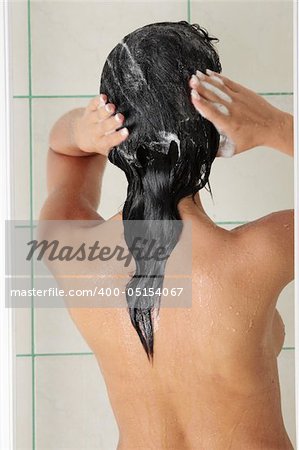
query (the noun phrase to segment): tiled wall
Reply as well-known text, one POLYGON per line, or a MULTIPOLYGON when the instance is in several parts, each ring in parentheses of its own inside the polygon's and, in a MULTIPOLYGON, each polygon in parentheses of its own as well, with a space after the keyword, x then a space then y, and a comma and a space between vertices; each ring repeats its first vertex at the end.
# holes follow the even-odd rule
MULTIPOLYGON (((14 134, 14 166, 15 170, 14 203, 15 218, 27 220, 29 225, 36 218, 46 195, 45 166, 49 129, 58 116, 72 108, 86 105, 89 98, 97 94, 101 69, 108 53, 124 35, 138 27, 151 22, 188 20, 203 26, 220 39, 218 46, 225 74, 265 96, 267 100, 287 111, 292 112, 292 1, 194 1, 182 0, 170 2, 149 0, 141 2, 123 1, 24 1, 11 1, 14 134)), ((113 450, 119 438, 104 384, 93 356, 63 309, 24 309, 16 311, 17 410, 16 423, 17 449, 94 449, 113 450)), ((258 148, 229 160, 219 159, 215 162, 210 180, 214 197, 214 204, 207 194, 202 194, 208 214, 217 222, 228 228, 274 211, 293 207, 293 171, 291 159, 268 148, 258 148)), ((286 339, 279 363, 284 419, 291 439, 295 442, 294 367, 294 291, 291 283, 280 296, 278 307, 286 325, 286 339)), ((104 180, 103 196, 100 212, 106 219, 120 209, 125 198, 125 179, 120 171, 109 163, 104 180)))

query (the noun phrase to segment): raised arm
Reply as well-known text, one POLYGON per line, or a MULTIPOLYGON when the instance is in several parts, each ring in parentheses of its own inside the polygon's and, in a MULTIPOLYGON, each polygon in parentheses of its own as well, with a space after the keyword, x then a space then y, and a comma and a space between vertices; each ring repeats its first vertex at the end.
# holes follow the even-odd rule
MULTIPOLYGON (((263 145, 273 148, 291 156, 293 155, 293 119, 292 115, 275 108, 262 97, 252 91, 220 74, 207 70, 207 74, 197 71, 197 75, 192 76, 190 80, 191 94, 192 103, 201 115, 211 121, 217 129, 229 139, 231 146, 231 152, 230 156, 235 153, 240 153, 254 147, 263 145)), ((226 156, 221 151, 218 156, 226 156)))
POLYGON ((129 135, 126 128, 119 129, 123 124, 124 118, 123 114, 114 114, 116 107, 112 104, 106 104, 107 99, 105 94, 92 99, 86 108, 77 108, 63 115, 54 125, 50 133, 47 167, 47 175, 48 197, 40 213, 40 219, 44 220, 85 219, 102 219, 97 212, 99 203, 102 179, 108 153, 114 146, 118 145, 129 135))
MULTIPOLYGON (((217 73, 208 71, 207 75, 199 72, 190 79, 191 95, 192 103, 199 113, 212 122, 216 128, 228 138, 231 144, 227 150, 232 150, 229 155, 225 155, 225 151, 219 152, 218 156, 231 156, 261 145, 269 146, 288 155, 293 155, 293 117, 269 104, 265 99, 248 89, 217 73)), ((254 221, 233 230, 237 234, 247 243, 250 251, 254 250, 255 260, 260 262, 265 278, 268 276, 276 280, 277 285, 281 289, 294 278, 294 210, 283 210, 274 212, 254 221)))

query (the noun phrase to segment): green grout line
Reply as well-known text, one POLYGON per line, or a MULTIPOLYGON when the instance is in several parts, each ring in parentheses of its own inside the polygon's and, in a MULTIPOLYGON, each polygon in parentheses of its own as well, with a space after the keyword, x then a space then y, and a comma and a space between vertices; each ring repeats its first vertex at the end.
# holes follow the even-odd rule
MULTIPOLYGON (((33 239, 33 140, 32 117, 32 98, 33 100, 32 91, 32 59, 31 36, 31 7, 30 0, 27 0, 27 16, 28 38, 28 83, 29 81, 28 89, 29 93, 28 97, 29 101, 29 141, 30 163, 29 175, 30 177, 30 229, 31 239, 33 239)), ((34 307, 34 299, 32 296, 31 303, 31 348, 32 376, 31 380, 32 394, 32 450, 35 450, 36 446, 36 435, 35 430, 36 426, 35 413, 36 406, 35 405, 36 400, 35 397, 35 360, 34 356, 35 348, 35 334, 34 330, 35 326, 34 307)), ((31 260, 31 288, 34 288, 34 267, 33 260, 31 260)))
MULTIPOLYGON (((215 222, 215 224, 220 225, 232 225, 245 224, 249 222, 247 221, 218 221, 220 222, 215 222)), ((27 228, 32 229, 37 227, 37 225, 33 225, 27 224, 29 225, 15 225, 15 228, 27 228)))
POLYGON ((292 96, 293 94, 293 92, 260 92, 259 94, 259 92, 256 94, 263 96, 292 96))
POLYGON ((245 224, 249 222, 244 221, 220 221, 218 222, 214 222, 218 225, 230 225, 245 224))
POLYGON ((16 354, 16 357, 39 357, 58 356, 87 356, 94 355, 94 353, 92 352, 59 352, 57 353, 37 353, 31 354, 33 353, 23 354, 16 354))
POLYGON ((187 19, 188 23, 191 23, 191 0, 187 0, 187 19))
MULTIPOLYGON (((90 95, 81 95, 77 94, 79 95, 26 95, 14 95, 13 98, 16 99, 22 99, 20 98, 27 99, 45 99, 76 98, 92 98, 96 96, 98 94, 90 95)), ((293 96, 293 92, 259 92, 256 94, 263 96, 293 96)))
MULTIPOLYGON (((61 356, 90 356, 95 354, 92 352, 61 352, 59 353, 40 353, 30 354, 32 353, 24 354, 16 354, 16 357, 42 357, 61 356)), ((295 347, 283 347, 282 350, 289 351, 295 350, 295 347)))
POLYGON ((15 225, 15 228, 37 228, 37 225, 15 225))
POLYGON ((44 99, 67 98, 92 98, 96 96, 98 94, 90 95, 86 94, 86 95, 81 94, 83 95, 78 94, 80 95, 33 95, 29 96, 23 95, 16 95, 12 97, 15 98, 23 98, 28 99, 26 98, 39 99, 44 99))

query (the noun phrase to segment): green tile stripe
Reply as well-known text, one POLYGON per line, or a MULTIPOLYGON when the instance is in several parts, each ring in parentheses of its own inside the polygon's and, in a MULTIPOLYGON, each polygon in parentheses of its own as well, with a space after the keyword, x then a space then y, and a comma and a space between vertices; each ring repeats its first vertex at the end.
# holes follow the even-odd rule
POLYGON ((32 353, 24 354, 16 354, 16 357, 39 357, 58 356, 87 356, 94 355, 94 353, 92 352, 54 352, 52 353, 38 353, 30 354, 32 353))
MULTIPOLYGON (((98 94, 75 94, 73 95, 14 95, 13 98, 16 99, 53 99, 82 98, 92 98, 96 96, 98 94)), ((265 96, 292 96, 294 92, 257 92, 258 95, 265 96)))
MULTIPOLYGON (((216 221, 218 222, 214 222, 218 225, 240 225, 248 223, 251 223, 247 221, 216 221)), ((32 229, 37 227, 37 225, 33 225, 30 224, 26 225, 15 225, 15 228, 32 228, 32 229)))
MULTIPOLYGON (((56 353, 54 352, 50 353, 40 353, 30 354, 32 353, 24 354, 16 354, 16 357, 20 358, 23 357, 42 357, 61 356, 90 356, 95 354, 92 352, 58 352, 56 353)), ((283 347, 282 350, 286 351, 290 351, 295 350, 295 347, 283 347)))
POLYGON ((13 98, 18 98, 29 99, 27 98, 36 99, 41 99, 39 98, 46 99, 65 98, 91 98, 96 96, 98 94, 92 94, 94 95, 88 94, 84 95, 30 95, 32 96, 24 95, 14 95, 13 98))
POLYGON ((216 223, 216 225, 240 225, 248 223, 249 222, 243 221, 219 221, 214 223, 216 223))
POLYGON ((31 229, 37 228, 37 225, 33 225, 29 224, 30 225, 15 225, 15 228, 21 228, 19 229, 24 228, 33 228, 31 229))
POLYGON ((292 96, 293 94, 293 92, 257 92, 258 95, 265 96, 292 96))

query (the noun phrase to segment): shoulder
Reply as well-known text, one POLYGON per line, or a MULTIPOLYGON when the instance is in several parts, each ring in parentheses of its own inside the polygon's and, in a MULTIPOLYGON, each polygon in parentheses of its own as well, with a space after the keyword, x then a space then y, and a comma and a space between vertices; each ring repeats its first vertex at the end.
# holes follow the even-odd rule
POLYGON ((294 279, 294 209, 287 210, 277 211, 241 226, 232 230, 232 234, 236 236, 242 247, 246 249, 252 257, 252 261, 257 267, 263 276, 267 275, 282 288, 294 279))
POLYGON ((117 245, 123 242, 122 233, 123 229, 121 217, 120 213, 107 220, 99 219, 88 212, 88 210, 84 210, 79 213, 76 219, 73 213, 71 221, 68 218, 60 220, 52 219, 48 220, 46 216, 39 220, 37 228, 37 239, 36 244, 44 262, 52 272, 54 274, 59 274, 60 272, 78 274, 87 270, 87 264, 91 271, 91 267, 97 265, 96 270, 104 270, 104 264, 99 267, 100 262, 109 260, 108 248, 111 254, 120 252, 117 245), (99 253, 103 254, 103 259, 96 257, 99 253), (63 265, 60 261, 66 261, 63 265))

